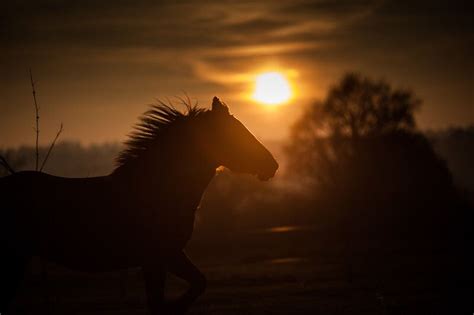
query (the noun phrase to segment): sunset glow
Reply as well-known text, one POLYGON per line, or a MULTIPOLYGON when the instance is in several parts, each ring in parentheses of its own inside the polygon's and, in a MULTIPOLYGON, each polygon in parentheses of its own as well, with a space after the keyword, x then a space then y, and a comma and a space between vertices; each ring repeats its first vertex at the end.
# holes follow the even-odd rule
POLYGON ((282 73, 276 72, 267 72, 261 74, 256 77, 255 82, 255 90, 253 95, 253 99, 263 104, 272 106, 282 104, 286 102, 291 98, 292 94, 291 88, 289 83, 286 77, 282 73))

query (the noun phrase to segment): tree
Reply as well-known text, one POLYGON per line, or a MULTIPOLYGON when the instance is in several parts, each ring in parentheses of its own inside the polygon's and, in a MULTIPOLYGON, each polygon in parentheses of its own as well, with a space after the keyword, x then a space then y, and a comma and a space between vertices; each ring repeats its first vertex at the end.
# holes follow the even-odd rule
POLYGON ((416 126, 413 112, 420 107, 421 102, 411 91, 400 89, 394 90, 384 80, 374 81, 369 78, 353 73, 349 73, 343 77, 339 84, 331 88, 325 99, 321 102, 315 102, 300 120, 293 130, 296 137, 300 136, 311 137, 322 135, 342 135, 354 138, 364 136, 377 135, 398 130, 414 130, 416 126))
POLYGON ((291 129, 291 141, 286 150, 289 158, 289 170, 300 178, 307 179, 312 192, 318 192, 323 196, 344 202, 353 207, 357 202, 366 208, 370 202, 378 204, 391 205, 408 201, 421 203, 430 197, 434 191, 450 192, 452 186, 449 172, 443 161, 438 158, 426 138, 417 131, 414 113, 421 106, 421 102, 410 90, 394 89, 383 80, 376 81, 358 74, 349 73, 335 86, 331 88, 324 99, 311 104, 291 129))
POLYGON ((330 248, 342 246, 349 265, 356 260, 356 252, 364 253, 362 266, 374 266, 368 268, 373 276, 379 280, 394 270, 385 267, 400 262, 405 253, 425 253, 417 256, 421 263, 400 264, 397 275, 416 274, 418 270, 436 280, 432 287, 438 290, 449 288, 456 299, 461 296, 457 304, 467 309, 468 293, 472 286, 467 280, 472 273, 472 217, 474 212, 458 195, 452 182, 451 175, 445 163, 436 154, 427 138, 416 129, 414 113, 422 102, 409 90, 394 90, 384 81, 375 81, 357 74, 348 74, 339 83, 331 89, 323 100, 312 103, 292 128, 291 141, 287 147, 288 169, 300 183, 303 177, 309 180, 304 182, 310 196, 308 205, 316 214, 327 244, 330 248), (428 258, 424 263, 423 256, 428 258))

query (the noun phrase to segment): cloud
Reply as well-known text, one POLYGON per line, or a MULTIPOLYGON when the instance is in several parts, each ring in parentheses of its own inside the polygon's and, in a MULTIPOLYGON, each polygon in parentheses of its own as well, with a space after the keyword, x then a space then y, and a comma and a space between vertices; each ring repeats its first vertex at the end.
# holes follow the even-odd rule
POLYGON ((126 1, 88 1, 73 4, 68 1, 49 1, 43 2, 27 1, 7 6, 4 11, 2 40, 4 44, 12 46, 61 47, 100 47, 113 49, 135 47, 147 47, 165 49, 195 49, 210 47, 224 47, 262 43, 302 32, 328 30, 354 16, 356 6, 359 11, 367 9, 361 5, 329 5, 324 1, 291 3, 293 1, 269 2, 245 2, 241 4, 236 3, 191 1, 187 2, 145 1, 130 2, 126 1), (318 13, 315 17, 313 11, 318 13), (351 10, 349 15, 346 10, 351 10))
MULTIPOLYGON (((85 62, 124 65, 149 63, 151 69, 161 65, 169 76, 173 68, 195 70, 189 74, 197 80, 207 80, 224 84, 224 80, 217 80, 208 75, 203 75, 203 64, 212 73, 227 73, 230 69, 226 66, 236 59, 249 61, 269 57, 288 57, 295 53, 320 51, 336 44, 331 37, 337 28, 373 6, 370 2, 346 3, 341 4, 324 1, 253 1, 245 2, 195 1, 89 1, 73 2, 62 0, 22 1, 7 4, 2 17, 3 31, 0 35, 3 47, 1 54, 5 57, 27 60, 34 64, 79 64, 85 62)), ((244 75, 237 72, 237 77, 244 75)))
MULTIPOLYGON (((79 85, 87 86, 95 100, 94 105, 102 104, 101 100, 114 97, 125 102, 143 102, 137 95, 174 95, 181 90, 206 95, 217 91, 237 95, 245 87, 254 72, 267 67, 298 70, 301 88, 308 98, 317 97, 346 70, 360 71, 376 76, 385 76, 420 91, 429 104, 431 95, 434 110, 456 98, 457 117, 461 117, 466 105, 460 104, 472 99, 470 72, 474 71, 472 57, 473 28, 470 3, 455 0, 447 2, 420 0, 407 1, 383 0, 293 0, 229 1, 207 0, 174 1, 168 0, 88 0, 80 1, 58 0, 21 0, 4 3, 0 15, 0 93, 13 109, 28 100, 15 101, 20 94, 29 93, 26 79, 28 66, 32 66, 43 82, 52 82, 61 87, 60 93, 84 100, 84 94, 74 95, 79 85), (117 90, 133 90, 137 92, 118 94, 117 90), (433 91, 433 86, 444 87, 433 91)), ((69 99, 65 95, 60 102, 67 103, 69 99)))

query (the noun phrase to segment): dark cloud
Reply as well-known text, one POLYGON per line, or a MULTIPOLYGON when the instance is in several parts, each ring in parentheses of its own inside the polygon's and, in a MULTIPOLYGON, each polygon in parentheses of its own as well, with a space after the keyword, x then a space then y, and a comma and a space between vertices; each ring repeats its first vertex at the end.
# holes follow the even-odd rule
POLYGON ((312 19, 338 19, 344 17, 348 17, 356 15, 362 12, 365 12, 372 9, 383 2, 379 0, 342 0, 338 1, 324 0, 318 1, 301 1, 289 2, 289 4, 283 7, 281 13, 294 16, 301 17, 303 16, 312 19))
POLYGON ((283 39, 290 41, 295 41, 287 37, 304 32, 320 31, 317 26, 324 21, 329 21, 332 25, 340 23, 359 12, 372 7, 371 3, 330 2, 326 1, 306 2, 281 1, 278 5, 272 2, 264 3, 213 2, 191 1, 187 2, 145 1, 130 2, 126 1, 83 1, 79 2, 59 1, 48 1, 44 2, 26 1, 7 6, 2 17, 3 23, 2 42, 7 45, 37 45, 50 47, 50 45, 80 47, 84 46, 137 47, 158 47, 164 49, 206 47, 219 47, 249 44, 249 40, 260 41, 283 39))
POLYGON ((264 33, 273 32, 278 29, 286 27, 293 25, 292 21, 287 20, 283 19, 281 20, 276 17, 271 17, 271 14, 270 17, 258 17, 253 19, 241 21, 235 23, 231 23, 225 27, 226 31, 240 33, 248 35, 251 34, 260 34, 264 33))

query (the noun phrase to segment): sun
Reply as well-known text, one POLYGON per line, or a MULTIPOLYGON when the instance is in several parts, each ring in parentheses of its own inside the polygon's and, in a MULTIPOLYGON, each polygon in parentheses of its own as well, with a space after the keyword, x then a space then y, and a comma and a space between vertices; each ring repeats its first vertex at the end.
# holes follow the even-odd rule
POLYGON ((255 81, 255 89, 253 95, 253 99, 263 104, 271 106, 276 105, 282 104, 286 102, 291 98, 292 94, 291 88, 289 83, 286 77, 282 73, 278 72, 266 72, 256 76, 255 81))

